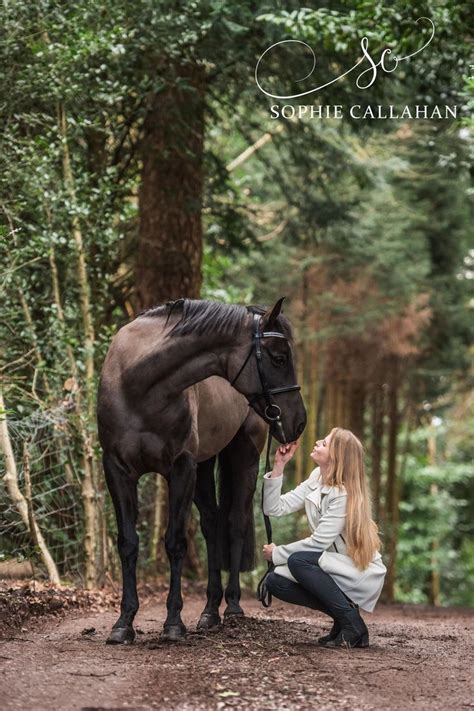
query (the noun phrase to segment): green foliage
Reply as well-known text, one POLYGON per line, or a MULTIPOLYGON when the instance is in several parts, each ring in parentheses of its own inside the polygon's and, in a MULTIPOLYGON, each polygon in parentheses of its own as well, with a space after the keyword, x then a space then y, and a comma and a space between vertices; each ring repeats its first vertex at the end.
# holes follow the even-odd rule
POLYGON ((400 505, 399 543, 397 557, 397 598, 406 602, 425 602, 429 589, 429 577, 433 570, 439 572, 441 587, 441 603, 472 605, 472 592, 474 581, 471 539, 473 534, 472 518, 468 518, 467 514, 472 512, 472 502, 469 497, 474 481, 474 471, 471 465, 450 462, 437 466, 428 466, 411 456, 407 463, 403 487, 403 499, 400 505))

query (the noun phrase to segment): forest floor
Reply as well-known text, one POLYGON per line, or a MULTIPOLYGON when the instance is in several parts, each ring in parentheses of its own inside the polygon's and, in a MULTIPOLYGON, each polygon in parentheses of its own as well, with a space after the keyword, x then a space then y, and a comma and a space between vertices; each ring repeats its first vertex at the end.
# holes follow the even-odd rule
MULTIPOLYGON (((116 647, 103 644, 116 617, 117 596, 102 593, 88 598, 68 592, 68 605, 52 604, 52 611, 35 611, 30 615, 16 603, 0 635, 0 708, 4 711, 21 708, 35 711, 121 709, 145 711, 157 708, 187 710, 238 708, 261 709, 434 709, 474 709, 472 674, 474 655, 472 640, 474 611, 457 608, 438 608, 410 605, 378 606, 374 614, 364 614, 370 633, 369 649, 335 650, 320 648, 314 640, 328 628, 328 620, 320 613, 274 601, 271 609, 264 609, 254 598, 244 597, 242 603, 248 617, 224 625, 213 633, 197 634, 194 628, 204 604, 204 594, 186 590, 183 618, 189 629, 186 642, 162 644, 158 640, 165 613, 165 588, 141 590, 141 607, 136 619, 137 639, 133 646, 116 647)), ((5 624, 7 611, 5 602, 18 596, 18 590, 0 586, 4 598, 0 610, 5 624)))

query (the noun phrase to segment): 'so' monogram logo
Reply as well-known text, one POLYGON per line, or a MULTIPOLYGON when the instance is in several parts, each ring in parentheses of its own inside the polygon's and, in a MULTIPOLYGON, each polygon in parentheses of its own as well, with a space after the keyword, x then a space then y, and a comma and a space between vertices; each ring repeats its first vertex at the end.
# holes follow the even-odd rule
POLYGON ((302 40, 285 40, 275 43, 266 49, 258 60, 255 70, 255 80, 258 87, 267 97, 278 99, 295 99, 315 93, 333 84, 351 73, 365 61, 369 63, 368 67, 358 74, 355 84, 359 89, 364 90, 372 86, 377 77, 379 69, 385 73, 391 73, 395 71, 400 63, 422 52, 431 42, 435 33, 435 26, 432 20, 426 17, 420 17, 415 22, 426 21, 431 24, 431 35, 426 43, 416 51, 408 55, 400 57, 392 53, 391 49, 387 48, 383 51, 377 63, 369 52, 368 39, 365 35, 361 40, 362 57, 349 69, 342 74, 321 85, 315 87, 303 92, 294 94, 274 94, 264 89, 259 79, 259 72, 262 61, 267 54, 279 46, 291 44, 298 44, 304 46, 310 53, 312 57, 312 68, 306 76, 295 81, 301 82, 309 78, 313 73, 316 67, 316 56, 312 48, 302 40))

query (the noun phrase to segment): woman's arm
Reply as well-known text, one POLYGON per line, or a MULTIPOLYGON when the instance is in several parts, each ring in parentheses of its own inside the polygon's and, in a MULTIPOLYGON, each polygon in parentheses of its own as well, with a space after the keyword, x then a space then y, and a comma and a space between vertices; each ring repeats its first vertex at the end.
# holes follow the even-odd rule
POLYGON ((263 511, 265 515, 276 516, 281 516, 301 509, 304 505, 304 498, 306 493, 307 485, 306 481, 301 484, 292 491, 282 496, 280 496, 283 479, 283 474, 285 465, 293 456, 300 443, 299 441, 280 446, 277 450, 275 455, 273 468, 271 472, 267 472, 264 476, 263 511))
POLYGON ((322 517, 315 531, 307 538, 284 545, 274 546, 272 553, 272 560, 275 565, 280 565, 285 563, 290 555, 297 551, 324 551, 332 544, 345 528, 346 518, 347 494, 336 495, 328 504, 326 513, 322 517))
POLYGON ((295 489, 283 495, 281 493, 283 478, 282 474, 276 477, 272 475, 272 471, 264 475, 264 485, 263 508, 264 514, 271 516, 281 516, 303 509, 305 497, 308 491, 308 484, 309 478, 314 475, 316 469, 311 472, 310 477, 295 488, 295 489))

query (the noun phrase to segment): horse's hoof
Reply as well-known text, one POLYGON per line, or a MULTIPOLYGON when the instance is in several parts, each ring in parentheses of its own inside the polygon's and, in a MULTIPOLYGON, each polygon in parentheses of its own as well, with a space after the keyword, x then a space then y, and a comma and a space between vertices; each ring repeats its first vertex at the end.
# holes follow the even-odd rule
POLYGON ((210 613, 212 612, 204 612, 201 616, 197 625, 197 630, 208 630, 221 624, 221 620, 220 616, 218 612, 210 613))
POLYGON ((232 609, 226 608, 225 612, 224 613, 224 621, 237 619, 245 617, 245 613, 244 612, 241 608, 239 609, 232 609))
POLYGON ((172 642, 181 641, 186 638, 186 627, 182 622, 181 624, 165 625, 162 632, 160 636, 160 641, 172 642))
POLYGON ((111 645, 116 645, 121 644, 128 645, 133 644, 135 637, 135 632, 133 627, 116 627, 118 628, 113 628, 109 636, 106 641, 106 644, 111 645))

